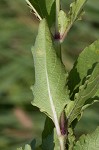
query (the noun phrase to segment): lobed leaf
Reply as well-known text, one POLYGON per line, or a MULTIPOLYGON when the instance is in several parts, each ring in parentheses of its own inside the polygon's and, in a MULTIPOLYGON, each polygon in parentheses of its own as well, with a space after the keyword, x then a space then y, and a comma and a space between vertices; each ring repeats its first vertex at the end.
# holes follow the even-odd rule
POLYGON ((70 21, 71 25, 75 20, 79 18, 82 11, 82 9, 84 5, 87 1, 88 0, 75 0, 72 4, 71 2, 69 14, 70 16, 69 15, 70 21))
POLYGON ((95 102, 97 102, 99 99, 99 55, 97 55, 97 52, 99 48, 99 41, 97 41, 95 42, 84 50, 79 56, 79 57, 74 65, 74 66, 69 75, 69 80, 67 84, 68 84, 70 91, 70 95, 72 100, 67 107, 66 113, 67 113, 70 118, 69 119, 69 123, 70 123, 81 114, 83 110, 95 102))
MULTIPOLYGON (((73 69, 70 72, 68 79, 68 85, 70 92, 71 98, 73 101, 75 93, 79 92, 78 91, 78 87, 82 85, 84 83, 84 79, 85 79, 87 74, 87 76, 90 75, 95 66, 96 63, 99 62, 99 52, 98 54, 99 48, 99 40, 97 41, 96 41, 93 43, 88 47, 87 47, 82 51, 74 65, 73 69)), ((98 98, 99 96, 99 91, 98 93, 99 89, 97 92, 98 98)))
POLYGON ((98 129, 94 130, 96 131, 91 134, 85 135, 87 136, 83 135, 81 136, 79 140, 80 141, 77 141, 73 149, 74 150, 99 150, 99 127, 96 128, 98 129))
POLYGON ((72 150, 75 143, 75 138, 72 128, 68 128, 68 150, 72 150))
POLYGON ((67 34, 72 26, 73 24, 77 19, 80 20, 82 19, 82 16, 84 13, 82 9, 83 9, 83 7, 87 0, 74 0, 74 2, 70 4, 70 11, 68 12, 68 16, 66 16, 66 14, 62 11, 60 11, 59 16, 59 22, 60 26, 58 27, 62 27, 59 29, 61 29, 60 36, 61 34, 61 38, 60 42, 62 43, 67 35, 67 34))
POLYGON ((81 114, 81 111, 83 106, 87 100, 94 96, 96 92, 99 88, 99 63, 97 63, 91 75, 89 76, 91 77, 86 77, 89 79, 86 79, 84 84, 79 87, 79 92, 75 94, 75 98, 71 107, 68 105, 69 112, 67 112, 69 119, 69 123, 70 123, 81 114))

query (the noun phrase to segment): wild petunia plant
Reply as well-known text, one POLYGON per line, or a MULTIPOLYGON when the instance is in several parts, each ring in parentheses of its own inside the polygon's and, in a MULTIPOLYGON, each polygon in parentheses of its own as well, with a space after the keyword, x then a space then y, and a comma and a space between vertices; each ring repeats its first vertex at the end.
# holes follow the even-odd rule
MULTIPOLYGON (((99 51, 99 42, 98 40, 82 51, 79 56, 70 72, 67 72, 62 61, 61 52, 61 47, 63 42, 74 22, 80 19, 83 13, 82 9, 87 0, 74 0, 74 2, 70 4, 70 9, 67 14, 63 11, 61 7, 60 0, 26 0, 27 3, 39 20, 40 22, 39 26, 38 33, 34 46, 32 48, 32 52, 34 61, 35 71, 35 83, 31 88, 33 92, 34 98, 31 105, 38 107, 40 111, 46 114, 46 119, 44 129, 42 135, 42 142, 40 146, 36 148, 36 140, 34 139, 31 145, 26 145, 24 150, 99 150, 99 126, 94 133, 87 135, 82 135, 77 142, 76 138, 73 133, 74 128, 83 115, 83 112, 86 108, 99 100, 99 54, 96 52, 99 51)), ((22 148, 17 149, 22 150, 22 148)))

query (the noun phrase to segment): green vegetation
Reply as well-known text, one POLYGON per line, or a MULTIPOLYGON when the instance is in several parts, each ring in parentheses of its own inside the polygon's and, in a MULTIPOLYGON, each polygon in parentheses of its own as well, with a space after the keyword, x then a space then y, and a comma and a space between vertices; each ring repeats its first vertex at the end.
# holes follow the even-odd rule
MULTIPOLYGON (((0 149, 9 150, 14 149, 20 145, 24 145, 26 143, 30 143, 33 138, 37 136, 38 141, 37 145, 39 145, 41 141, 41 133, 43 129, 45 119, 45 115, 41 114, 37 108, 33 107, 30 103, 33 99, 32 93, 29 87, 33 84, 35 79, 34 74, 33 62, 31 54, 30 48, 33 44, 37 33, 37 29, 39 21, 34 17, 33 13, 30 13, 24 1, 10 1, 5 0, 0 2, 0 36, 1 34, 0 43, 0 90, 0 144, 0 149)), ((63 60, 67 70, 71 70, 73 63, 77 57, 80 51, 93 42, 99 37, 98 18, 99 9, 98 6, 98 0, 93 1, 91 0, 86 4, 85 9, 86 13, 83 17, 83 21, 76 22, 71 29, 63 45, 62 54, 63 60)), ((77 126, 75 130, 76 137, 83 133, 87 133, 94 130, 99 123, 98 116, 98 104, 95 104, 86 110, 82 119, 77 126)), ((94 74, 97 78, 97 72, 94 68, 99 67, 95 62, 99 59, 98 50, 96 50, 96 54, 94 58, 94 46, 90 46, 92 47, 92 52, 88 58, 85 58, 84 54, 82 53, 79 58, 79 64, 76 63, 74 69, 78 69, 81 73, 80 78, 84 77, 86 73, 86 69, 82 71, 83 67, 82 68, 78 67, 81 65, 85 66, 86 62, 82 62, 82 58, 88 60, 87 64, 89 69, 90 69, 88 62, 93 63, 94 64, 92 72, 91 72, 93 76, 87 76, 85 81, 83 79, 84 87, 79 88, 84 91, 80 93, 86 94, 85 93, 86 90, 91 91, 90 87, 86 89, 86 84, 91 83, 90 81, 94 81, 93 84, 97 84, 97 80, 93 80, 94 74)), ((68 83, 70 90, 71 94, 71 98, 75 99, 75 103, 80 94, 74 97, 75 92, 71 93, 74 89, 76 84, 77 86, 75 90, 78 92, 78 87, 82 83, 74 83, 72 90, 71 83, 68 83)), ((69 107, 74 111, 74 116, 76 111, 74 108, 75 104, 71 104, 66 111, 66 113, 71 114, 69 107)), ((69 9, 69 5, 67 0, 67 4, 63 1, 64 11, 69 9)), ((62 25, 60 20, 60 31, 64 32, 64 24, 62 25)), ((58 71, 61 65, 59 61, 55 55, 58 65, 58 71)), ((69 122, 72 122, 74 118, 72 119, 72 115, 69 116, 69 122)), ((82 108, 82 112, 88 105, 88 101, 87 100, 85 107, 82 108)), ((53 63, 52 59, 48 67, 49 69, 53 63)), ((57 112, 61 111, 61 105, 57 110, 57 112)), ((42 22, 41 26, 45 26, 45 22, 42 22)), ((38 50, 38 43, 34 45, 38 50)), ((39 38, 44 37, 44 34, 41 34, 39 38)), ((48 22, 51 27, 52 20, 48 22)), ((45 31, 49 32, 47 25, 45 31)), ((49 110, 48 117, 52 115, 49 110)), ((41 47, 45 46, 43 42, 40 46, 41 47)), ((98 41, 94 44, 98 47, 98 41)), ((48 73, 51 79, 50 70, 48 73)), ((50 13, 50 9, 47 9, 48 13, 50 13)), ((71 82, 73 80, 71 76, 68 77, 71 78, 71 82)), ((64 76, 62 79, 64 85, 64 76)), ((25 149, 28 150, 28 144, 25 149)), ((46 53, 45 49, 41 49, 46 53)), ((46 70, 42 70, 42 72, 46 72, 46 70)), ((71 71, 75 74, 75 70, 71 71)), ((64 14, 61 11, 60 15, 64 14)), ((50 54, 52 58, 52 51, 50 54)), ((48 53, 48 60, 50 60, 48 53)), ((71 130, 69 134, 72 134, 71 130)), ((37 102, 33 101, 38 105, 37 102)), ((53 44, 50 42, 51 46, 53 44)), ((52 85, 52 89, 54 88, 52 85)), ((76 113, 77 115, 80 113, 76 113)))

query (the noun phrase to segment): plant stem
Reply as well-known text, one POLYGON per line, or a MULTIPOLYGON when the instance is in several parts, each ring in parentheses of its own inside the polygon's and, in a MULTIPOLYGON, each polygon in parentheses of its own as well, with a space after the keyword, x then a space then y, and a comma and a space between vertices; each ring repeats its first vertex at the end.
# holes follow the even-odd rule
POLYGON ((62 136, 59 138, 60 146, 60 150, 66 150, 65 144, 64 140, 66 140, 64 138, 66 137, 62 136))
MULTIPOLYGON (((59 38, 60 38, 58 26, 58 17, 60 9, 60 0, 56 0, 56 15, 55 28, 55 35, 56 39, 55 43, 57 51, 57 54, 60 59, 62 59, 61 56, 61 44, 59 38)), ((56 130, 60 145, 60 150, 66 150, 65 146, 64 137, 61 133, 59 122, 58 124, 57 121, 53 123, 55 123, 56 130)))
POLYGON ((56 50, 57 55, 60 59, 62 62, 61 49, 61 44, 59 40, 55 40, 54 42, 56 50))
POLYGON ((59 31, 58 30, 58 17, 60 9, 60 0, 56 0, 56 16, 55 29, 55 33, 57 36, 59 31))
POLYGON ((61 49, 60 36, 58 25, 58 17, 60 9, 60 0, 56 0, 56 14, 55 27, 55 33, 54 40, 55 38, 54 42, 55 40, 55 45, 57 54, 61 61, 61 49))

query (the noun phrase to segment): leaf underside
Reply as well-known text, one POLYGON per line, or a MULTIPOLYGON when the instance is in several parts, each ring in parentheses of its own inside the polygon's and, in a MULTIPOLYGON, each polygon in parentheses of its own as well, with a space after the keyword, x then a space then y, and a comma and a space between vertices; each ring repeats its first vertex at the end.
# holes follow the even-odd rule
POLYGON ((51 35, 46 22, 45 19, 41 21, 39 28, 38 35, 36 39, 35 45, 32 49, 34 61, 35 69, 35 85, 31 87, 34 95, 34 99, 32 103, 34 105, 38 107, 41 111, 45 113, 53 120, 53 116, 55 112, 58 119, 59 119, 61 113, 65 106, 69 101, 69 99, 65 85, 66 81, 66 74, 65 69, 59 58, 57 57, 55 49, 52 42, 51 35), (54 113, 53 111, 54 109, 54 113))
MULTIPOLYGON (((55 21, 55 0, 42 0, 26 0, 30 6, 36 16, 41 20, 38 33, 35 44, 32 50, 34 60, 35 72, 35 84, 31 88, 33 92, 34 98, 32 105, 37 107, 48 116, 45 123, 45 127, 42 136, 42 145, 40 145, 39 149, 48 150, 56 150, 60 149, 60 147, 56 132, 54 128, 55 118, 59 121, 62 112, 66 105, 66 114, 68 118, 69 125, 79 116, 86 107, 92 104, 97 100, 99 100, 99 55, 96 54, 99 48, 99 41, 97 41, 87 48, 81 53, 69 75, 67 84, 69 88, 70 92, 70 97, 72 101, 69 100, 68 89, 67 91, 66 84, 67 80, 65 68, 60 59, 57 55, 55 46, 54 46, 50 31, 49 29, 55 21)), ((68 130, 68 142, 70 145, 68 146, 69 150, 73 149, 74 150, 99 150, 99 126, 95 132, 90 135, 84 135, 78 140, 74 147, 75 138, 70 127, 68 130)), ((70 7, 69 16, 67 16, 61 9, 59 13, 58 24, 60 34, 63 35, 67 28, 73 24, 80 16, 82 9, 84 5, 87 0, 75 0, 75 2, 71 3, 70 7)), ((27 150, 35 149, 35 141, 32 148, 27 144, 23 150, 27 150)), ((16 150, 22 150, 22 148, 20 148, 16 150)))

